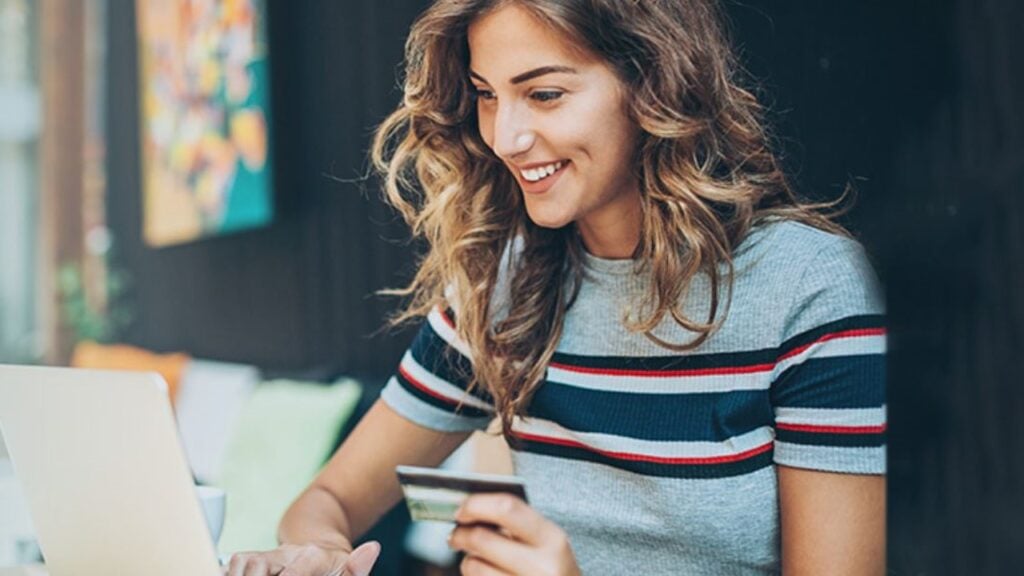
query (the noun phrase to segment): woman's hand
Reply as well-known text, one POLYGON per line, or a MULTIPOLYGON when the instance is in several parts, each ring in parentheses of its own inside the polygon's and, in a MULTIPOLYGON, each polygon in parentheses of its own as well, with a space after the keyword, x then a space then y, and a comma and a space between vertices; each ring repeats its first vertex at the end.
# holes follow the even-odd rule
POLYGON ((308 544, 299 545, 285 544, 276 549, 265 552, 241 553, 233 555, 224 572, 225 576, 368 576, 372 567, 380 553, 380 544, 376 542, 367 542, 351 551, 308 544))
POLYGON ((579 576, 580 572, 566 534, 561 528, 542 516, 518 497, 506 494, 479 494, 468 497, 456 514, 457 525, 449 539, 449 546, 467 553, 461 565, 462 574, 472 576, 510 575, 543 576, 579 576))

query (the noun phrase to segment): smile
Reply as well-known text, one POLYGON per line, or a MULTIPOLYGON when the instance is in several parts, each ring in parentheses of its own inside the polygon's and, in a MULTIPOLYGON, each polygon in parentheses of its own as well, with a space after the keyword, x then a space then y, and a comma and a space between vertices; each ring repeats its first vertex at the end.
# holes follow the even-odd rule
POLYGON ((519 171, 521 175, 527 182, 537 182, 549 177, 563 167, 566 163, 566 161, 559 161, 541 167, 519 171))

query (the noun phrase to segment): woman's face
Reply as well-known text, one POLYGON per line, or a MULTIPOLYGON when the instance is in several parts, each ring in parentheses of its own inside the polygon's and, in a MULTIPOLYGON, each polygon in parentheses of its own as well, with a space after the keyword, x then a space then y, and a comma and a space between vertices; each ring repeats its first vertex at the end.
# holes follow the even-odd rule
POLYGON ((481 137, 514 175, 522 189, 528 216, 538 225, 555 229, 577 221, 588 249, 620 234, 625 221, 639 221, 639 192, 631 165, 637 130, 626 114, 623 86, 608 64, 575 48, 574 44, 521 7, 509 5, 478 19, 469 27, 470 79, 477 93, 477 110, 481 137))

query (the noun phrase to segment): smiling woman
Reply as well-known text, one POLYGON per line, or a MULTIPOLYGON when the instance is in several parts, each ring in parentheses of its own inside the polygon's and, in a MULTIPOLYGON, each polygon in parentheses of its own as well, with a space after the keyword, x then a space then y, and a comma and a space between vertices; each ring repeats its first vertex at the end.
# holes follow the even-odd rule
POLYGON ((530 504, 509 495, 473 495, 463 503, 449 544, 464 553, 463 574, 494 574, 880 574, 884 571, 885 333, 880 292, 863 248, 816 206, 796 199, 770 148, 757 101, 737 80, 737 69, 714 0, 437 0, 417 21, 408 37, 404 102, 379 128, 372 152, 388 198, 429 246, 411 285, 392 292, 412 299, 395 321, 426 317, 422 328, 376 405, 281 522, 281 549, 233 560, 231 574, 261 574, 260 565, 306 574, 364 572, 379 550, 349 544, 400 497, 394 465, 436 466, 470 434, 498 419, 513 451, 515 472, 525 479, 530 504))
POLYGON ((638 182, 631 162, 638 130, 629 116, 624 96, 625 88, 609 65, 590 53, 582 51, 563 34, 539 22, 527 9, 512 5, 506 10, 492 12, 469 26, 470 75, 477 100, 477 117, 482 140, 515 176, 523 193, 524 207, 531 221, 546 228, 559 228, 575 222, 588 250, 596 256, 624 258, 632 255, 640 230, 640 199, 638 182))

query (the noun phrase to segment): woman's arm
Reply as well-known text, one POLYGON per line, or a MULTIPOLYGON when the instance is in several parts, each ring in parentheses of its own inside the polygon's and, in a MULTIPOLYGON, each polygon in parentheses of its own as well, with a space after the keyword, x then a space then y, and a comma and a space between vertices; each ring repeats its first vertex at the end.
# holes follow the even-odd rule
POLYGON ((884 476, 834 473, 795 468, 779 465, 778 470, 783 576, 821 575, 881 575, 885 573, 886 540, 886 496, 884 476))
POLYGON ((396 413, 382 401, 378 400, 307 489, 292 503, 279 524, 278 536, 281 546, 271 551, 241 553, 233 556, 227 571, 230 576, 269 576, 285 572, 298 576, 322 576, 327 574, 362 575, 368 574, 380 551, 379 544, 367 543, 354 551, 351 544, 399 500, 401 494, 394 468, 400 464, 427 466, 437 466, 468 437, 469 432, 440 432, 417 425, 396 413))
POLYGON ((397 465, 437 466, 469 437, 469 432, 446 433, 433 430, 415 424, 396 413, 382 401, 378 400, 310 485, 290 507, 284 516, 279 528, 279 541, 289 544, 320 543, 347 546, 366 531, 401 498, 401 490, 394 472, 397 465))

